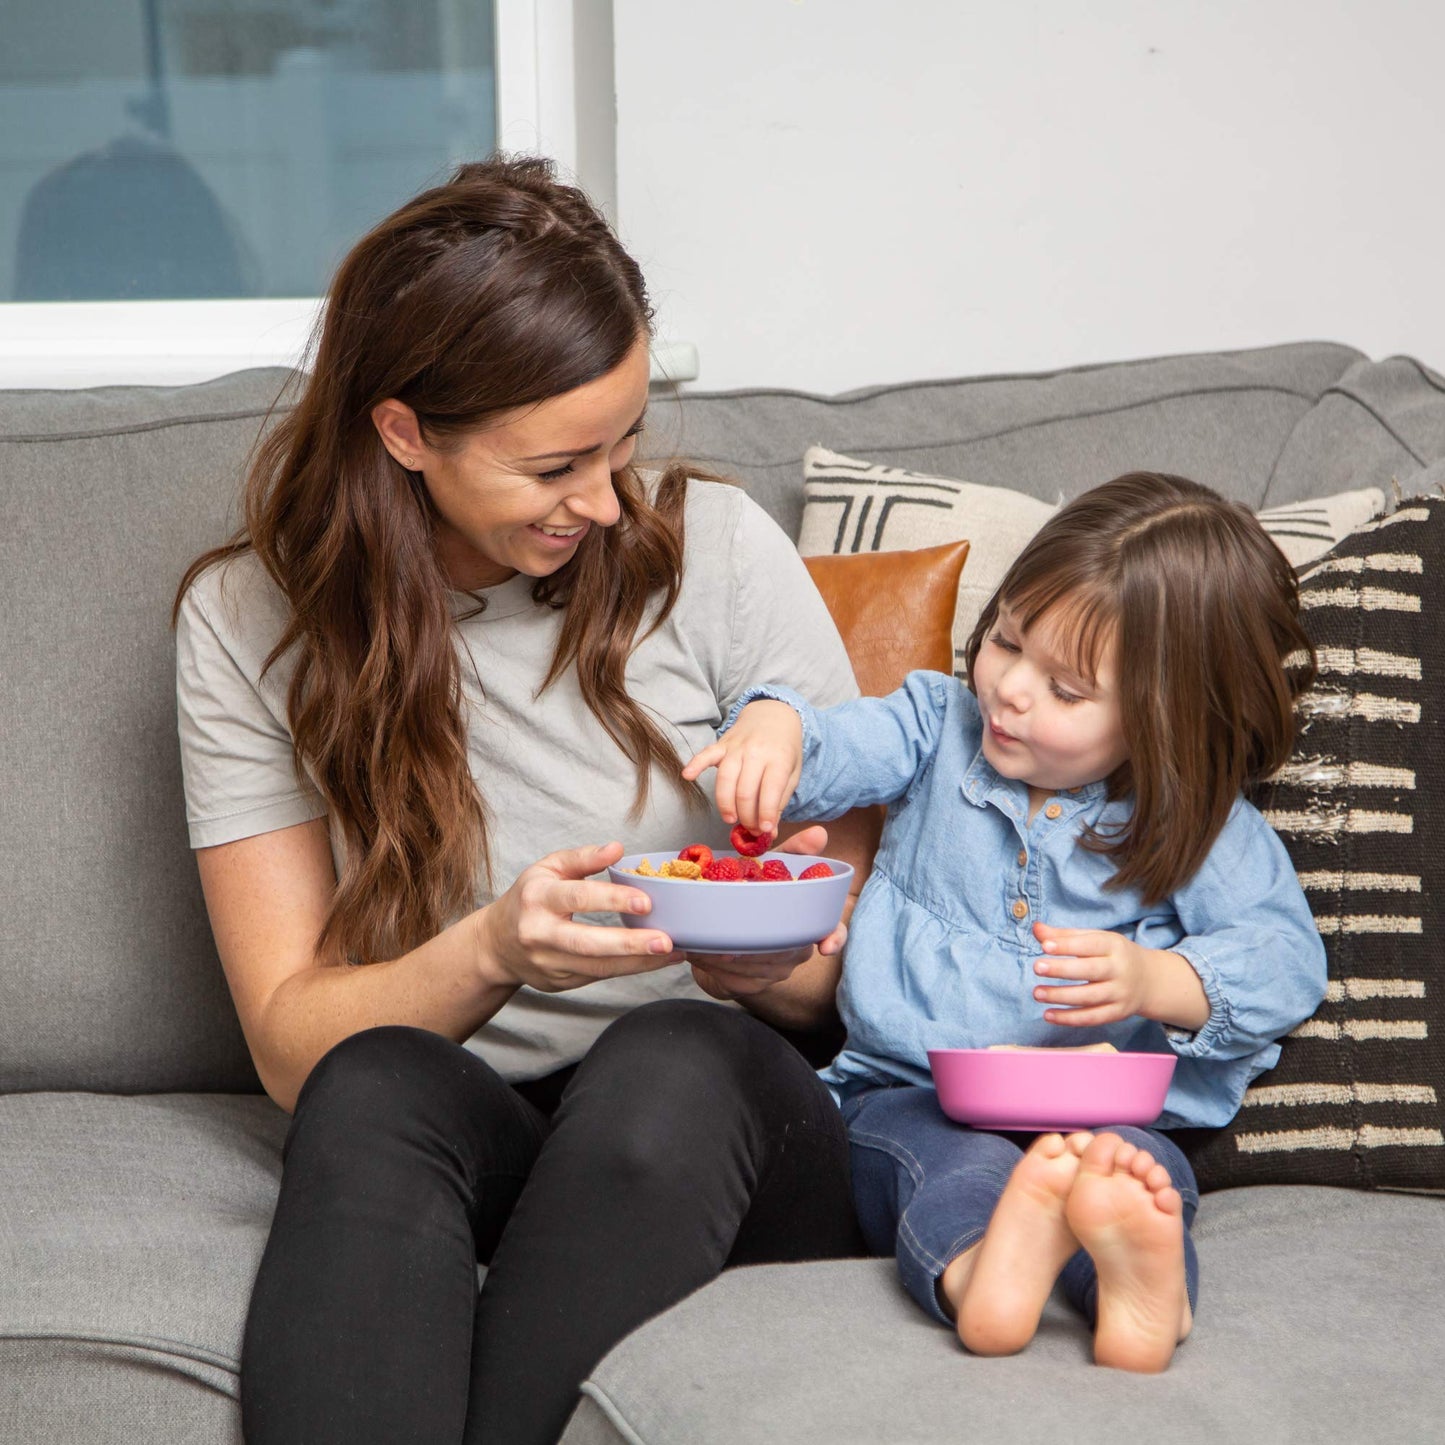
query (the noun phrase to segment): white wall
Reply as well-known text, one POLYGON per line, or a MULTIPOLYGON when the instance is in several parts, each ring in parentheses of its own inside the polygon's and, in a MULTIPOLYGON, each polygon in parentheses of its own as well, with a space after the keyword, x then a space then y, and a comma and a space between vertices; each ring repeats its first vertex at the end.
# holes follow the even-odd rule
POLYGON ((1445 187, 1440 160, 1445 7, 1408 0, 967 0, 614 0, 618 97, 618 203, 622 232, 643 264, 660 305, 663 335, 698 343, 703 388, 766 384, 825 391, 917 377, 1044 369, 1090 361, 1318 338, 1346 341, 1376 356, 1402 350, 1445 365, 1445 187))

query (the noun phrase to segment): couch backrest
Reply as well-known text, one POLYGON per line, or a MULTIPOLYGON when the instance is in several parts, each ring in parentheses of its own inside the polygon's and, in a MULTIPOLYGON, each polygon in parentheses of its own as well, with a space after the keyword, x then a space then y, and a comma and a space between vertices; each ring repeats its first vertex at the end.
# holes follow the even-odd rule
MULTIPOLYGON (((0 393, 0 746, 4 815, 0 854, 0 1089, 227 1090, 257 1087, 216 959, 186 833, 175 724, 170 598, 186 563, 232 530, 245 458, 285 375, 257 370, 192 387, 0 393)), ((1057 498, 1134 466, 1184 472, 1258 505, 1398 479, 1411 492, 1445 474, 1445 383, 1405 358, 1374 364, 1346 346, 1307 344, 1240 353, 1134 362, 1047 375, 923 383, 828 398, 773 391, 697 394, 655 406, 649 435, 654 451, 674 449, 740 478, 794 536, 798 532, 803 448, 814 442, 873 459, 1057 498)))
POLYGON ((654 453, 674 452, 739 477, 795 537, 799 531, 803 450, 813 444, 870 461, 987 485, 1006 486, 1054 503, 1128 470, 1149 469, 1188 475, 1256 508, 1372 485, 1418 493, 1440 474, 1422 470, 1445 456, 1445 382, 1409 357, 1373 362, 1352 348, 1328 343, 1305 343, 1260 349, 1115 363, 1033 375, 969 378, 873 388, 832 397, 763 390, 687 394, 680 404, 650 408, 648 442, 654 453))

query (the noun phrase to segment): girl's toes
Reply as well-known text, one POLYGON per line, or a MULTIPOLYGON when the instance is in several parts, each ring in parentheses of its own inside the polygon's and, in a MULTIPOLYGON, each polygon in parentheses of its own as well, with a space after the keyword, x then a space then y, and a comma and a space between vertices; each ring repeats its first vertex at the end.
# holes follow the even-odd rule
POLYGON ((1123 1141, 1115 1134, 1100 1134, 1092 1137, 1081 1156, 1081 1170, 1086 1173, 1101 1175, 1111 1175, 1115 1172, 1116 1151, 1123 1141))
POLYGON ((1152 1154, 1145 1150, 1140 1149, 1129 1162, 1129 1171, 1136 1178, 1146 1183, 1150 1172, 1157 1166, 1157 1162, 1152 1154))
POLYGON ((1171 1180, 1167 1169, 1164 1165, 1156 1163, 1142 1176, 1144 1184, 1151 1192, 1158 1193, 1171 1185, 1171 1180))
POLYGON ((1115 1172, 1132 1172, 1133 1165, 1141 1151, 1133 1144, 1126 1140, 1120 1139, 1115 1156, 1115 1172))
POLYGON ((1178 1216, 1183 1214, 1183 1201, 1179 1191, 1171 1186, 1167 1186, 1154 1193, 1155 1206, 1164 1214, 1178 1216))
POLYGON ((1068 1136, 1065 1142, 1066 1148, 1076 1156, 1082 1158, 1085 1151, 1093 1140, 1094 1136, 1090 1133, 1083 1131, 1076 1131, 1068 1136))

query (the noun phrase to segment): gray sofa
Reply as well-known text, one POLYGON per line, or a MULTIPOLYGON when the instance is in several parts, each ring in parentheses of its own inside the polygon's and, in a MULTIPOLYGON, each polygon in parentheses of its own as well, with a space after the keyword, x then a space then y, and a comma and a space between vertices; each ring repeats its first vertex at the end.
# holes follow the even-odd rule
MULTIPOLYGON (((0 859, 0 1442, 237 1442, 237 1359, 248 1292, 275 1197, 285 1117, 261 1094, 223 985, 187 841, 175 733, 168 601, 184 563, 231 527, 244 456, 282 378, 255 371, 192 387, 0 393, 0 659, 4 817, 0 859)), ((894 1442, 942 1439, 1116 1441, 1123 1427, 1189 1440, 1445 1439, 1445 1206, 1438 1198, 1277 1185, 1208 1195, 1197 1226, 1204 1290, 1199 1326, 1165 1377, 1142 1380, 1092 1369, 1081 1330, 1054 1306, 1033 1348, 1011 1361, 973 1360, 904 1301, 885 1260, 755 1268, 732 1272, 636 1332, 597 1367, 564 1438, 567 1445, 613 1442, 894 1442)), ((1372 361, 1344 346, 1311 343, 1237 353, 1138 361, 1046 375, 922 383, 825 398, 765 390, 657 400, 652 437, 742 480, 795 536, 801 507, 800 456, 808 443, 1054 498, 1138 465, 1185 472, 1260 507, 1372 484, 1418 494, 1445 480, 1445 389, 1412 360, 1372 361)))

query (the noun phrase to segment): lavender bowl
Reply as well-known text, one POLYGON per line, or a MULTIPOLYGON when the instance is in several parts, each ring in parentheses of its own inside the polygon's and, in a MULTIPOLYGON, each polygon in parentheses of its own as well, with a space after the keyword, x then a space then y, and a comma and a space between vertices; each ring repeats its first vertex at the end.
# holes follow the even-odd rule
POLYGON ((1010 1051, 999 1049, 939 1049, 927 1051, 941 1107, 948 1118, 977 1128, 1001 1131, 1062 1132, 1121 1124, 1151 1125, 1162 1111, 1177 1059, 1174 1054, 1133 1052, 1083 1053, 1060 1049, 1010 1051))
MULTIPOLYGON (((629 872, 646 857, 655 867, 676 856, 675 851, 661 850, 625 856, 607 870, 612 882, 640 889, 653 901, 650 914, 622 916, 628 927, 660 929, 669 935, 677 947, 698 952, 725 954, 772 952, 809 946, 826 939, 840 921, 854 871, 851 865, 836 859, 772 851, 757 860, 779 859, 795 874, 817 863, 827 863, 833 870, 832 878, 769 882, 714 882, 642 876, 629 872)), ((715 850, 715 857, 738 856, 723 850, 715 850)))

